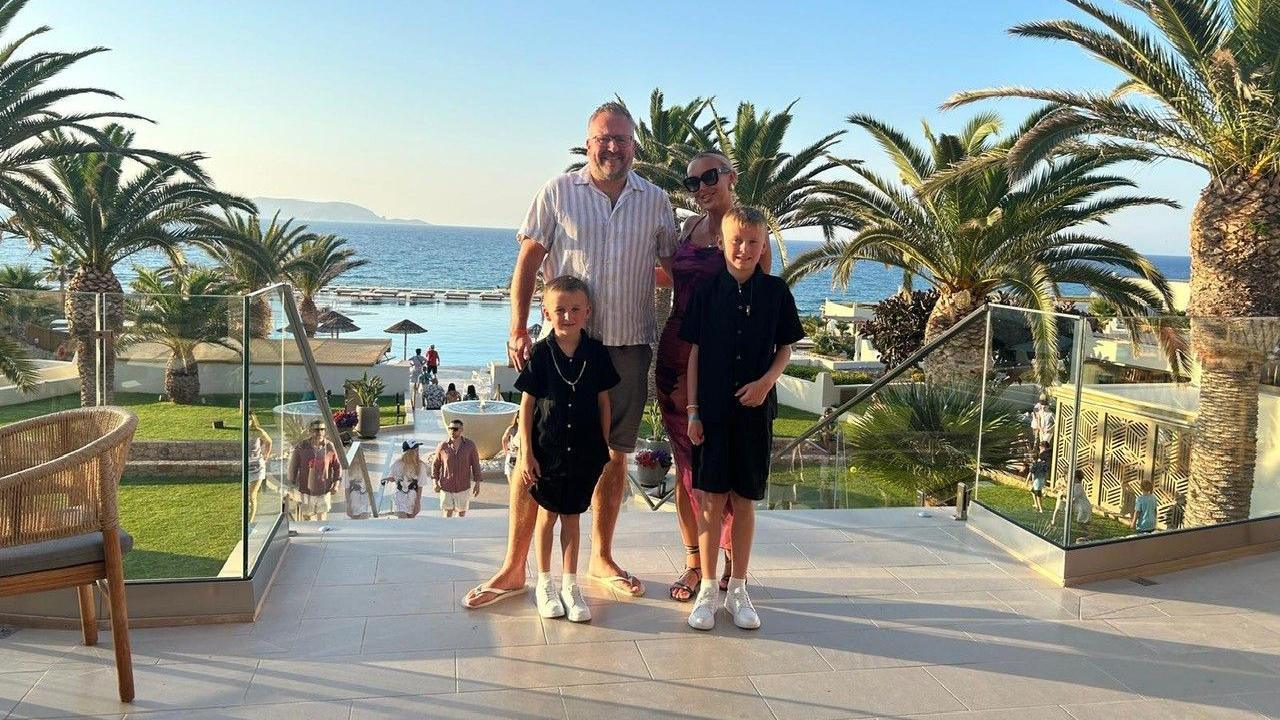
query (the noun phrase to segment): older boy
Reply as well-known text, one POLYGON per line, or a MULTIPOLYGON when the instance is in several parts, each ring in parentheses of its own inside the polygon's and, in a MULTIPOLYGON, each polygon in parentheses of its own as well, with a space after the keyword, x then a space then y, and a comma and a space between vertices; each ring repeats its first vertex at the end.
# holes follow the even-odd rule
POLYGON ((754 503, 766 496, 772 438, 772 422, 778 413, 774 384, 789 362, 792 344, 804 336, 793 296, 785 282, 760 270, 757 264, 769 239, 766 218, 760 209, 738 206, 727 212, 720 226, 727 271, 701 285, 690 304, 680 335, 692 345, 688 362, 689 436, 695 447, 693 487, 707 495, 699 520, 699 538, 703 580, 687 623, 696 630, 713 629, 719 589, 715 581, 719 530, 726 496, 732 504, 734 515, 732 536, 733 564, 724 606, 740 629, 755 629, 761 625, 745 587, 754 530, 754 503))

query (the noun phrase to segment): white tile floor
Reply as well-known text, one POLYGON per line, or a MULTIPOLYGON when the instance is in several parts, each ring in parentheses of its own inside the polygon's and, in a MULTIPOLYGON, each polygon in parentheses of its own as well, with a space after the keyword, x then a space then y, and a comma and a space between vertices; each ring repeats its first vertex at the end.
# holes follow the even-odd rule
POLYGON ((759 518, 760 555, 750 584, 764 623, 760 632, 738 631, 725 618, 712 633, 695 633, 684 624, 688 606, 666 600, 666 587, 683 560, 670 513, 627 512, 620 519, 617 554, 648 583, 649 597, 632 601, 595 586, 587 588, 595 619, 587 626, 539 619, 527 598, 468 613, 457 599, 499 562, 505 542, 505 512, 491 509, 461 520, 329 522, 339 529, 323 535, 308 527, 293 541, 258 624, 134 630, 138 699, 132 707, 118 704, 109 646, 82 648, 74 632, 20 629, 0 642, 0 717, 287 718, 711 718, 931 718, 958 720, 1190 720, 1280 717, 1280 556, 1266 556, 1160 577, 1153 587, 1116 580, 1073 591, 1052 587, 944 515, 924 519, 906 510, 763 512, 759 518))

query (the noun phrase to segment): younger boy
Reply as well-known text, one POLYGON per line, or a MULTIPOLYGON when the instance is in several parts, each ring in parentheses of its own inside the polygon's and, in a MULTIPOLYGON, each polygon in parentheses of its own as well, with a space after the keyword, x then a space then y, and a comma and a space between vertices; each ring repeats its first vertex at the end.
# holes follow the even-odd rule
POLYGON ((535 593, 539 614, 546 619, 566 616, 572 622, 586 622, 592 617, 575 577, 580 543, 579 516, 589 508, 598 477, 609 459, 610 406, 608 392, 620 380, 605 346, 584 333, 592 308, 587 285, 575 276, 559 276, 545 285, 542 312, 554 332, 533 345, 529 358, 514 386, 522 393, 518 430, 520 452, 515 475, 522 480, 539 506, 534 536, 538 575, 535 593), (563 579, 558 592, 550 576, 552 534, 559 519, 563 579))
POLYGON ((1033 499, 1033 506, 1038 513, 1043 513, 1042 498, 1044 489, 1049 475, 1051 450, 1049 442, 1040 442, 1037 453, 1031 465, 1028 476, 1029 484, 1033 499))
POLYGON ((1140 486, 1141 493, 1135 499, 1131 528, 1140 534, 1152 533, 1156 528, 1158 503, 1156 496, 1153 493, 1153 482, 1149 479, 1141 481, 1140 486))
POLYGON ((763 272, 757 265, 768 241, 766 217, 760 209, 738 206, 724 215, 721 231, 726 270, 700 285, 685 315, 680 337, 691 344, 687 376, 689 436, 694 446, 693 487, 706 495, 699 520, 699 540, 703 579, 687 623, 696 630, 713 629, 718 595, 716 564, 722 511, 727 497, 732 504, 734 516, 732 536, 733 560, 724 606, 740 629, 757 629, 761 622, 746 591, 745 580, 749 565, 754 525, 754 503, 766 496, 772 438, 772 422, 778 413, 774 384, 789 362, 792 344, 804 336, 792 294, 784 281, 763 272))

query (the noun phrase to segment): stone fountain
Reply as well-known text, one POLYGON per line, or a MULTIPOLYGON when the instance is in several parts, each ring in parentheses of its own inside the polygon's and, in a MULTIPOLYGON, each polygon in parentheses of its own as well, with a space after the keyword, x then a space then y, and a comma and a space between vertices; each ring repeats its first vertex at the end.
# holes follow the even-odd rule
POLYGON ((480 399, 473 401, 461 401, 442 405, 441 412, 446 425, 456 419, 461 420, 464 424, 464 434, 474 442, 481 458, 491 458, 502 451, 502 437, 519 409, 518 404, 496 399, 487 399, 492 392, 487 381, 487 374, 476 372, 472 377, 480 399))

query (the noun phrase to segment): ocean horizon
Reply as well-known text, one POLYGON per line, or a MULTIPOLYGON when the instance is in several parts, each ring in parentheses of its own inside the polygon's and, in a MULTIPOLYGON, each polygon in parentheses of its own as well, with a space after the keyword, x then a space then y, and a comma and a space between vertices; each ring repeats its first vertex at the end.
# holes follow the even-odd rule
MULTIPOLYGON (((334 285, 430 288, 489 289, 508 285, 516 255, 516 229, 312 221, 303 223, 314 232, 344 236, 360 258, 369 260, 369 264, 341 276, 334 285)), ((321 306, 331 305, 350 316, 360 329, 343 337, 388 338, 383 329, 402 319, 409 318, 429 329, 428 335, 410 337, 410 349, 435 342, 448 364, 476 366, 504 357, 509 315, 507 303, 443 303, 360 305, 330 297, 321 298, 321 306)), ((832 288, 830 272, 817 273, 792 287, 801 314, 817 314, 825 298, 841 302, 876 302, 899 290, 901 272, 873 263, 859 263, 846 290, 832 288)), ((32 253, 21 240, 9 238, 0 243, 0 264, 26 264, 39 269, 47 252, 32 253)), ((136 275, 132 266, 159 267, 167 263, 163 254, 147 250, 132 257, 115 270, 127 292, 130 280, 136 275)), ((1190 259, 1185 256, 1148 255, 1151 261, 1172 280, 1189 277, 1190 259)), ((822 244, 818 241, 787 240, 789 258, 822 244)), ((188 259, 195 264, 208 263, 208 257, 198 250, 187 250, 188 259)), ((402 345, 398 335, 393 343, 394 356, 399 357, 402 345)))

